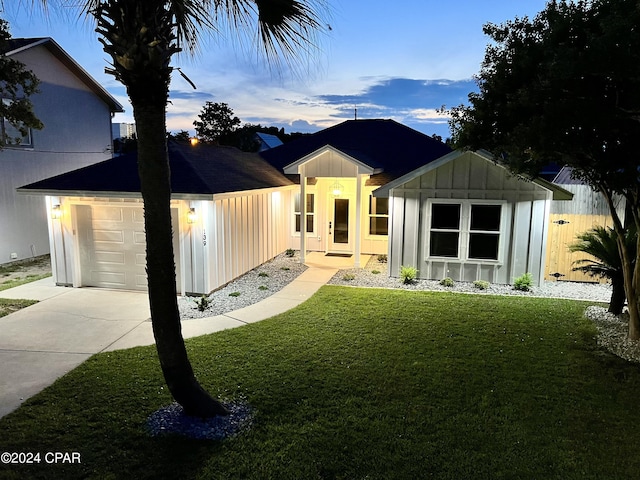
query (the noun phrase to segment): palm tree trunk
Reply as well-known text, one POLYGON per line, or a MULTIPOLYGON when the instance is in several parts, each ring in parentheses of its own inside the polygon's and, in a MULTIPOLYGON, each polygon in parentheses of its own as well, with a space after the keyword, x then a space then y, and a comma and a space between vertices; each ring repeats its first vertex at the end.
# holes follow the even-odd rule
POLYGON ((159 106, 133 105, 138 137, 138 167, 144 204, 144 214, 147 250, 146 255, 149 299, 153 330, 158 354, 165 380, 171 393, 177 402, 182 405, 186 414, 205 418, 220 415, 225 415, 229 412, 205 391, 196 380, 188 358, 181 331, 181 326, 177 302, 176 280, 170 207, 171 192, 169 164, 165 133, 165 105, 163 101, 159 106))
POLYGON ((622 312, 626 298, 624 287, 624 279, 621 275, 612 277, 612 294, 610 300, 608 311, 609 312, 615 315, 620 315, 622 312))

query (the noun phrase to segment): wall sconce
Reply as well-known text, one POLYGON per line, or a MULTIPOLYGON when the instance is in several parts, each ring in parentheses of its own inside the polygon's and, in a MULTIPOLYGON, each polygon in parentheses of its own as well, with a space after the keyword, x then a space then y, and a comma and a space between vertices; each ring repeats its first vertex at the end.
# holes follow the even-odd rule
POLYGON ((195 208, 191 207, 188 212, 187 215, 187 223, 190 224, 194 224, 197 220, 197 214, 195 210, 195 208))
POLYGON ((333 195, 337 197, 338 196, 340 196, 344 188, 337 180, 332 184, 331 184, 329 188, 333 195))
POLYGON ((60 204, 56 204, 52 206, 51 211, 51 218, 55 220, 61 218, 62 216, 62 211, 61 206, 60 204))

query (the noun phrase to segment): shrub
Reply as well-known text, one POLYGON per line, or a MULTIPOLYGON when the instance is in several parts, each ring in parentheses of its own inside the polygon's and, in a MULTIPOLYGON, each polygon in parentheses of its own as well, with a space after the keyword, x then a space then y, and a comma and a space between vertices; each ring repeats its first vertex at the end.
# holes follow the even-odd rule
POLYGON ((454 282, 450 277, 446 277, 440 281, 440 285, 447 287, 452 287, 454 286, 454 282))
POLYGON ((264 285, 262 285, 257 288, 260 290, 268 290, 268 287, 264 285))
POLYGON ((387 263, 388 258, 387 255, 388 254, 381 254, 377 255, 377 261, 380 263, 387 263))
POLYGON ((379 274, 382 273, 378 270, 372 270, 371 273, 374 274, 379 274))
POLYGON ((207 309, 212 302, 208 297, 207 295, 203 295, 197 300, 195 300, 196 306, 198 310, 198 311, 203 312, 207 309))
POLYGON ((296 252, 292 249, 290 248, 285 251, 285 255, 288 257, 293 257, 295 253, 296 252))
POLYGON ((532 274, 527 272, 522 275, 514 280, 514 289, 521 291, 530 291, 533 284, 533 279, 532 274))
POLYGON ((481 280, 477 280, 473 282, 474 287, 481 290, 485 290, 489 287, 490 283, 487 281, 481 280))
POLYGON ((228 294, 230 295, 228 296, 233 297, 239 297, 241 294, 241 292, 232 292, 228 294))
POLYGON ((350 273, 346 273, 348 274, 344 274, 342 278, 345 281, 351 281, 355 279, 355 275, 350 273))
POLYGON ((417 277, 418 271, 415 267, 407 266, 400 266, 400 278, 403 284, 409 284, 413 282, 417 277))
POLYGON ((269 274, 265 272, 261 272, 257 275, 260 277, 269 277, 269 274))

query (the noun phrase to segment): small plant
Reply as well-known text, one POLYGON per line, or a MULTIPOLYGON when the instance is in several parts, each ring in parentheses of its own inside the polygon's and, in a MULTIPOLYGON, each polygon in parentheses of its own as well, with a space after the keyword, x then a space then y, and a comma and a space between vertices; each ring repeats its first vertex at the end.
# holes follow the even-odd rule
POLYGON ((345 281, 351 281, 355 279, 355 275, 350 273, 346 273, 348 274, 344 274, 342 278, 345 281))
POLYGON ((229 296, 232 297, 239 297, 241 294, 241 292, 236 292, 238 291, 229 293, 229 296))
POLYGON ((378 270, 372 270, 371 273, 374 274, 379 274, 382 273, 378 270))
POLYGON ((521 291, 530 291, 533 284, 533 279, 532 274, 527 272, 522 275, 514 280, 514 289, 521 291))
POLYGON ((198 311, 203 312, 207 309, 212 302, 212 300, 208 298, 208 296, 207 295, 203 295, 197 300, 195 300, 196 306, 198 310, 198 311))
POLYGON ((413 283, 417 276, 418 271, 415 267, 407 266, 400 266, 400 278, 403 284, 409 284, 413 283))
POLYGON ((290 267, 288 267, 284 266, 280 268, 281 270, 286 271, 290 271, 290 267))
POLYGON ((295 253, 296 252, 292 249, 290 248, 285 251, 285 255, 288 257, 293 257, 295 253))
POLYGON ((269 277, 269 274, 265 272, 261 272, 257 275, 260 277, 269 277))
POLYGON ((447 278, 443 278, 440 282, 440 285, 447 287, 453 287, 454 285, 454 280, 449 277, 445 277, 447 278))
POLYGON ((489 286, 489 282, 487 281, 481 280, 477 280, 473 282, 474 287, 481 290, 486 290, 489 286))
POLYGON ((377 255, 377 261, 380 263, 387 263, 388 258, 387 255, 388 254, 381 254, 377 255))
POLYGON ((264 285, 262 285, 257 288, 260 290, 268 290, 268 287, 264 285))

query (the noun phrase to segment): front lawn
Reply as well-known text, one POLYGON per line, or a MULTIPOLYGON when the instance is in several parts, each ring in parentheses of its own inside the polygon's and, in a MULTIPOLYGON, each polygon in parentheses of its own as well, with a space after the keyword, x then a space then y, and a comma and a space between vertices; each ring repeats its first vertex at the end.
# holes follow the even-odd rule
POLYGON ((0 465, 0 478, 103 478, 304 479, 610 479, 638 478, 640 433, 635 417, 640 389, 639 365, 627 363, 597 348, 595 340, 596 330, 581 314, 587 304, 576 301, 347 288, 327 286, 297 309, 256 324, 190 340, 186 343, 198 378, 213 395, 231 399, 245 398, 256 413, 251 429, 224 442, 198 441, 175 437, 150 438, 145 431, 146 416, 170 402, 153 346, 96 355, 0 422, 0 452, 79 452, 82 464, 0 465))

